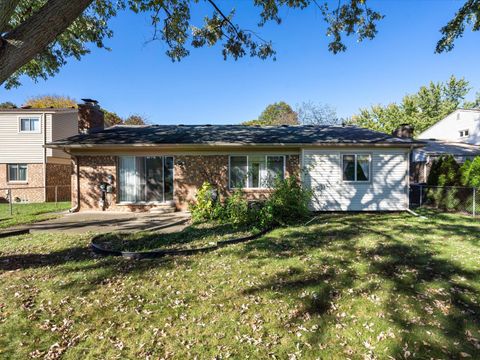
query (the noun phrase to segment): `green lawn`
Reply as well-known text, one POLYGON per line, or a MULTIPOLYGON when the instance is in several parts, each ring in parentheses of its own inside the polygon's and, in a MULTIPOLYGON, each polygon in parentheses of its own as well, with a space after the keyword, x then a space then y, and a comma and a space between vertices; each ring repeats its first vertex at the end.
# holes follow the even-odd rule
POLYGON ((194 224, 189 226, 180 232, 171 233, 159 235, 158 233, 150 232, 126 233, 121 234, 115 233, 106 234, 102 238, 94 241, 104 249, 124 251, 146 251, 158 249, 189 249, 209 246, 215 244, 219 241, 253 235, 256 231, 245 228, 235 228, 228 224, 194 224))
POLYGON ((478 358, 480 351, 480 221, 458 215, 432 215, 426 220, 405 214, 325 214, 309 225, 276 230, 257 240, 194 256, 137 261, 94 257, 87 247, 90 238, 84 236, 28 235, 0 240, 0 359, 40 358, 89 359, 227 358, 328 359, 478 358))
POLYGON ((12 208, 12 215, 10 215, 10 208, 9 204, 0 203, 0 229, 15 226, 32 223, 57 217, 57 215, 51 213, 53 212, 57 212, 69 209, 71 206, 71 202, 60 202, 56 203, 13 203, 12 208))

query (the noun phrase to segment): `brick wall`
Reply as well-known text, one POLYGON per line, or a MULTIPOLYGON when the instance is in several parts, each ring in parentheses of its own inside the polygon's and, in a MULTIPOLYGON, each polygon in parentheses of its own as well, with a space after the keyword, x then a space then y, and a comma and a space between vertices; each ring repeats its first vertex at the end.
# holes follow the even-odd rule
MULTIPOLYGON (((228 184, 228 155, 175 155, 174 160, 174 200, 178 209, 187 210, 189 202, 194 200, 197 189, 207 180, 219 190, 220 199, 224 199, 229 193, 228 184)), ((117 178, 116 157, 112 156, 78 156, 80 187, 80 210, 93 209, 100 210, 99 203, 101 193, 98 185, 102 182, 109 182, 109 175, 114 175, 114 194, 107 194, 107 203, 106 210, 125 211, 139 211, 148 210, 153 205, 116 205, 116 192, 118 188, 117 178)), ((299 155, 289 155, 286 159, 286 171, 288 176, 299 175, 299 155)), ((269 190, 246 190, 248 199, 262 199, 268 197, 269 190)), ((76 186, 75 173, 76 169, 74 166, 72 181, 72 195, 73 203, 76 204, 76 186)))
POLYGON ((59 201, 69 201, 71 198, 71 180, 72 164, 64 164, 46 163, 46 183, 47 187, 46 192, 46 197, 47 201, 55 201, 55 197, 59 201))
MULTIPOLYGON (((93 209, 100 210, 99 202, 101 198, 101 192, 99 186, 101 182, 109 183, 109 176, 113 175, 114 182, 113 185, 116 190, 116 157, 112 156, 79 156, 77 159, 79 167, 80 206, 80 210, 84 210, 93 209)), ((115 193, 107 195, 107 207, 111 209, 115 208, 116 200, 116 194, 115 193)), ((72 198, 76 201, 76 185, 72 187, 72 198)), ((77 180, 73 179, 75 185, 77 180)))
POLYGON ((12 190, 12 199, 28 202, 44 202, 44 164, 27 164, 27 183, 14 183, 8 182, 7 172, 8 167, 7 164, 0 164, 0 202, 7 202, 5 191, 6 187, 12 190))

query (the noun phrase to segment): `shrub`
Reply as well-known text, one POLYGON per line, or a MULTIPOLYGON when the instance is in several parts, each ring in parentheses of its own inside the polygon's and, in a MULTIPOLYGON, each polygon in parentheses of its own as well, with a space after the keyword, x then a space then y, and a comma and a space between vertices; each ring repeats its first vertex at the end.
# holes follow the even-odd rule
POLYGON ((237 188, 226 200, 224 206, 221 217, 221 221, 231 223, 235 227, 248 224, 252 222, 254 210, 249 207, 249 204, 244 195, 243 191, 237 188))
POLYGON ((442 155, 438 159, 433 161, 431 169, 427 180, 427 184, 431 186, 455 186, 460 185, 461 181, 460 167, 452 155, 442 155))
POLYGON ((220 217, 222 209, 221 205, 218 200, 214 197, 215 190, 211 184, 207 182, 204 182, 197 192, 196 197, 196 201, 188 206, 190 211, 191 211, 192 219, 195 222, 214 220, 220 217))
POLYGON ((310 212, 308 206, 312 195, 311 191, 304 189, 296 177, 289 177, 285 179, 277 179, 273 188, 270 197, 266 200, 264 205, 260 211, 260 220, 262 228, 268 228, 280 225, 282 226, 296 223, 307 218, 310 212))
POLYGON ((461 178, 461 184, 464 186, 468 186, 469 178, 469 174, 472 161, 470 160, 466 160, 462 165, 460 168, 461 178))
POLYGON ((467 186, 478 187, 476 188, 480 187, 480 156, 476 156, 473 161, 467 163, 469 163, 467 168, 465 164, 465 167, 463 177, 464 184, 467 186))

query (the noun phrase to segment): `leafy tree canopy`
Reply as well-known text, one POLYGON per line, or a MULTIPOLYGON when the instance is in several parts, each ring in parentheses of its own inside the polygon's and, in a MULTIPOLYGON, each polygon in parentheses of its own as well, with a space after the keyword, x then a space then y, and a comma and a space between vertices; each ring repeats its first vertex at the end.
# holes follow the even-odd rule
POLYGON ((17 108, 17 105, 15 103, 8 101, 0 103, 0 109, 8 109, 17 108))
POLYGON ((253 120, 242 123, 244 125, 259 125, 263 126, 274 125, 299 125, 298 117, 297 113, 293 110, 291 106, 281 100, 280 102, 274 103, 267 106, 256 120, 253 120))
POLYGON ((452 75, 448 81, 436 83, 432 82, 427 86, 422 86, 417 93, 405 96, 400 103, 392 103, 386 106, 380 105, 376 105, 369 108, 360 109, 359 114, 353 116, 349 121, 349 123, 362 127, 387 133, 391 133, 394 130, 401 124, 407 123, 413 125, 417 134, 425 130, 458 108, 474 108, 480 106, 480 94, 477 94, 476 99, 471 102, 465 99, 471 88, 468 81, 463 78, 457 79, 452 75))
POLYGON ((43 95, 39 96, 30 98, 25 102, 24 106, 29 106, 33 108, 77 108, 77 101, 72 98, 67 96, 53 95, 43 95))
MULTIPOLYGON (((69 58, 79 59, 90 52, 91 44, 108 50, 104 40, 114 36, 107 22, 120 11, 128 10, 150 16, 152 25, 152 40, 158 40, 166 44, 166 55, 176 62, 189 55, 191 49, 219 44, 223 58, 237 59, 247 55, 261 59, 275 58, 275 51, 271 41, 262 38, 259 34, 236 23, 235 18, 235 9, 225 10, 213 0, 78 0, 74 1, 56 0, 0 0, 0 83, 9 88, 20 85, 20 76, 25 75, 35 80, 44 79, 57 73, 69 58), (192 17, 199 7, 203 13, 202 20, 192 17), (210 9, 206 14, 202 3, 210 5, 210 9)), ((369 0, 253 0, 253 5, 259 10, 258 29, 268 22, 281 23, 280 10, 286 8, 303 10, 310 7, 319 8, 327 25, 326 33, 331 40, 327 48, 335 54, 346 50, 344 36, 356 36, 358 41, 375 38, 377 31, 377 24, 384 16, 371 7, 369 0)), ((442 36, 435 49, 439 53, 452 50, 456 39, 462 36, 467 26, 478 32, 480 28, 480 0, 466 0, 453 18, 441 30, 442 36)))

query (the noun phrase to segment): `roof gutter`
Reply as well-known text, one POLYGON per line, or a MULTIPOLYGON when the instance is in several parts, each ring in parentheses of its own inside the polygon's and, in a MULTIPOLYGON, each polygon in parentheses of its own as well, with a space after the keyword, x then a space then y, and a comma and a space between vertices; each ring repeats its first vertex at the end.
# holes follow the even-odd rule
POLYGON ((162 149, 181 148, 189 149, 220 147, 236 148, 241 147, 306 147, 304 148, 313 147, 359 147, 399 147, 414 148, 423 147, 424 143, 341 143, 230 143, 214 142, 216 143, 198 144, 153 144, 149 143, 119 144, 56 144, 52 143, 43 145, 48 148, 68 150, 65 149, 105 149, 128 148, 143 148, 145 147, 162 149))

